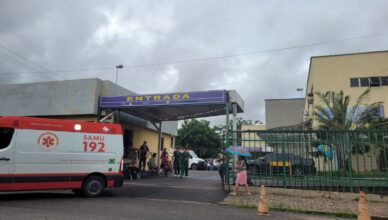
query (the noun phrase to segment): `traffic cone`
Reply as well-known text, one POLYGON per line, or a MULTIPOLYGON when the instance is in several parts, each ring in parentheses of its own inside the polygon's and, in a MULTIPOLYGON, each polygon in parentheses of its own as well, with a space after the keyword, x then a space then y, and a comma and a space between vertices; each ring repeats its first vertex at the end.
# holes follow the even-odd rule
POLYGON ((269 211, 268 210, 268 202, 264 185, 261 185, 259 196, 258 213, 260 215, 268 215, 269 211))
POLYGON ((370 215, 368 207, 366 201, 365 197, 365 193, 362 191, 360 191, 359 200, 358 218, 358 220, 371 220, 371 215, 370 215))

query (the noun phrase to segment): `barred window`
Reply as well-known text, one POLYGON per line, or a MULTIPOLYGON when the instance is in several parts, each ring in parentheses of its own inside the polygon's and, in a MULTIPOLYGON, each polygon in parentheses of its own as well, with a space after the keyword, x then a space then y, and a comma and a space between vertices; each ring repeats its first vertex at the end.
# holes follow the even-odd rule
POLYGON ((351 78, 350 81, 350 86, 353 87, 359 87, 360 86, 359 82, 359 78, 351 78))

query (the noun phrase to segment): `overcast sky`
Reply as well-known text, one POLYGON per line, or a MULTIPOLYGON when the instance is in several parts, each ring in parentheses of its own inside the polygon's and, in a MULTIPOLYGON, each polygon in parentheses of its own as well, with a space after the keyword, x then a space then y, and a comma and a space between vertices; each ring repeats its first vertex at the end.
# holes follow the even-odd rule
MULTIPOLYGON (((121 86, 139 93, 160 93, 164 92, 227 89, 237 90, 245 101, 246 113, 240 115, 246 119, 265 121, 264 99, 277 98, 295 98, 301 96, 295 88, 305 88, 307 79, 309 60, 311 56, 381 50, 388 50, 388 1, 380 1, 249 1, 205 0, 190 1, 186 0, 176 1, 145 0, 99 1, 76 0, 72 1, 0 0, 0 84, 88 78, 96 77, 115 82, 117 64, 123 64, 125 68, 120 70, 118 82, 121 86), (275 50, 297 46, 309 45, 319 43, 314 46, 297 47, 292 49, 275 50), (147 65, 165 63, 161 65, 147 65)), ((222 117, 211 119, 215 122, 224 121, 222 117)))

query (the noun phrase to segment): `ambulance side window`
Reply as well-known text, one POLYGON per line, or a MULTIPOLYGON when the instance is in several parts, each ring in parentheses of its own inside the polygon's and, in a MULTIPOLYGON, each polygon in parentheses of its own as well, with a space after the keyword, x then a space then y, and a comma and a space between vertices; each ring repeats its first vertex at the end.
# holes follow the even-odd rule
POLYGON ((0 150, 5 148, 8 147, 12 139, 13 133, 14 135, 14 129, 12 128, 4 128, 0 127, 0 150))

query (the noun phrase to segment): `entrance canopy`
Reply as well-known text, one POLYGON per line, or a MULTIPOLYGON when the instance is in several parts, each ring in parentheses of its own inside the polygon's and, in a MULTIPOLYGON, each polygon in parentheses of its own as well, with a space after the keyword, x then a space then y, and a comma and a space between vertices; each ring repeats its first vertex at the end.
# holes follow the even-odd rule
POLYGON ((227 114, 226 107, 228 102, 237 104, 237 113, 244 112, 244 103, 241 97, 235 91, 217 90, 211 91, 183 92, 174 93, 137 95, 129 96, 101 96, 99 102, 99 109, 102 110, 106 109, 113 110, 118 110, 144 119, 152 122, 173 121, 193 118, 215 116, 227 114))

